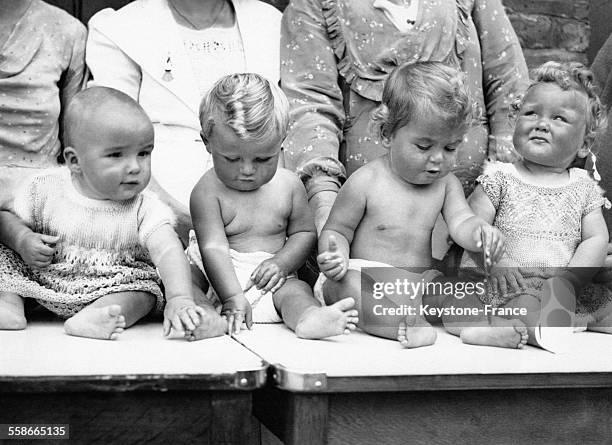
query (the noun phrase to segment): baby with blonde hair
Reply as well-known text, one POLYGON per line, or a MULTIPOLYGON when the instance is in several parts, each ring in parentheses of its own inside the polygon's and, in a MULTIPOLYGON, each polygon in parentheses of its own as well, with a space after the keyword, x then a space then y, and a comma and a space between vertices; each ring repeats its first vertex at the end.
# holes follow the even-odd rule
POLYGON ((304 187, 295 174, 277 166, 288 123, 288 102, 279 89, 257 74, 233 74, 220 79, 204 98, 200 110, 202 136, 213 159, 214 168, 205 173, 192 192, 190 206, 195 232, 191 234, 187 252, 190 259, 205 274, 211 286, 207 297, 221 306, 221 313, 227 318, 229 333, 239 332, 244 320, 250 329, 253 322, 284 322, 297 336, 305 338, 320 338, 349 332, 355 328, 357 317, 353 299, 347 298, 325 308, 315 300, 308 285, 297 278, 294 272, 304 264, 316 241, 314 222, 308 206, 304 187))
POLYGON ((373 115, 374 126, 379 130, 381 142, 388 150, 386 155, 369 162, 351 175, 340 191, 319 239, 319 268, 323 274, 318 283, 326 302, 332 303, 350 296, 358 301, 360 328, 371 334, 398 340, 402 346, 411 348, 433 344, 437 333, 419 312, 423 298, 431 297, 420 292, 409 293, 387 292, 383 295, 367 295, 362 285, 371 277, 378 284, 393 284, 398 280, 416 285, 438 280, 441 274, 432 269, 431 239, 436 221, 441 214, 447 224, 451 237, 464 248, 475 251, 484 245, 493 263, 503 252, 503 238, 498 230, 474 214, 467 204, 460 182, 451 171, 464 136, 477 113, 460 72, 441 63, 434 62, 405 63, 394 70, 385 83, 381 105, 373 115), (404 313, 404 306, 411 306, 416 312, 404 313))
MULTIPOLYGON (((591 71, 579 63, 548 62, 533 70, 531 86, 513 104, 515 124, 513 143, 520 159, 513 164, 497 163, 486 167, 469 202, 475 213, 498 228, 506 237, 506 252, 489 275, 489 290, 476 302, 465 300, 461 304, 476 306, 483 304, 510 311, 523 310, 512 322, 529 332, 528 343, 544 347, 562 337, 555 334, 571 331, 575 309, 580 324, 594 330, 612 333, 612 292, 604 286, 590 284, 583 288, 604 262, 609 234, 601 211, 605 201, 600 188, 585 170, 572 166, 589 155, 595 137, 606 124, 605 113, 596 91, 591 71)), ((507 347, 521 347, 524 343, 500 337, 501 330, 490 329, 495 320, 461 320, 450 317, 445 320, 446 326, 466 343, 507 347)), ((461 266, 466 276, 478 279, 483 276, 482 261, 466 253, 461 266)))

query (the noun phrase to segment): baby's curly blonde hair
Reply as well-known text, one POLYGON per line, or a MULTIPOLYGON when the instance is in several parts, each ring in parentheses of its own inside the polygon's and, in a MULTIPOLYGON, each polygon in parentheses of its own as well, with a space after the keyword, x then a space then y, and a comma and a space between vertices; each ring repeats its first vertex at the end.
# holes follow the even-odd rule
POLYGON ((469 128, 480 116, 480 110, 469 94, 463 73, 440 62, 408 62, 399 66, 390 74, 385 83, 383 91, 381 105, 371 113, 372 131, 378 135, 382 141, 388 140, 401 128, 414 119, 421 118, 431 118, 442 119, 452 126, 469 128))
POLYGON ((225 76, 215 83, 202 100, 199 111, 200 122, 202 130, 201 134, 205 142, 211 135, 215 124, 223 123, 230 127, 240 139, 261 141, 276 138, 285 139, 289 120, 289 105, 285 95, 278 86, 274 85, 260 75, 253 73, 238 73, 225 76))
POLYGON ((598 95, 598 90, 593 80, 593 72, 582 64, 577 62, 563 62, 549 61, 530 71, 531 82, 525 93, 518 95, 511 104, 510 118, 516 119, 523 103, 524 97, 533 86, 544 83, 553 83, 565 91, 573 90, 584 93, 587 97, 587 107, 585 137, 584 141, 585 147, 591 149, 595 138, 607 127, 607 115, 598 95))

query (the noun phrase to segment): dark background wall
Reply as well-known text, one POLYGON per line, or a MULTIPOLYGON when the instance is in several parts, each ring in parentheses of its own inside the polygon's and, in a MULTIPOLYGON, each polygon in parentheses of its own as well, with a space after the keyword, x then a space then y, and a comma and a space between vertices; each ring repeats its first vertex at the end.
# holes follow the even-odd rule
POLYGON ((592 32, 591 35, 590 44, 588 52, 589 60, 592 61, 595 56, 597 51, 603 44, 612 32, 612 0, 591 0, 590 7, 589 18, 592 32))
MULTIPOLYGON (((576 60, 590 64, 598 50, 612 31, 612 0, 502 0, 521 42, 528 64, 533 66, 548 60, 576 60)), ((97 11, 106 7, 118 8, 129 2, 129 0, 47 0, 51 3, 61 7, 85 22, 97 11)), ((282 11, 290 0, 265 0, 282 11)))

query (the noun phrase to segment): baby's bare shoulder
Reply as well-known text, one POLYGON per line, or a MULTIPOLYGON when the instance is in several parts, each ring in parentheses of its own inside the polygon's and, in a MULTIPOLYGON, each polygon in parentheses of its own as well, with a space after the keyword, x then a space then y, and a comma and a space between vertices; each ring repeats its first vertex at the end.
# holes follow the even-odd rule
POLYGON ((343 187, 365 190, 369 189, 374 185, 374 181, 379 181, 389 176, 386 170, 386 167, 381 158, 377 158, 361 167, 358 169, 348 178, 343 187))
POLYGON ((461 190, 463 193, 463 189, 460 180, 456 177, 454 173, 451 172, 439 179, 439 182, 442 187, 443 185, 444 191, 446 194, 450 192, 461 190))
POLYGON ((197 183, 193 190, 198 189, 210 191, 217 191, 221 189, 222 184, 215 172, 214 169, 211 169, 205 172, 197 183))
POLYGON ((222 184, 212 169, 204 174, 196 184, 193 189, 191 195, 191 204, 195 202, 204 202, 213 199, 213 200, 223 196, 223 189, 222 184))

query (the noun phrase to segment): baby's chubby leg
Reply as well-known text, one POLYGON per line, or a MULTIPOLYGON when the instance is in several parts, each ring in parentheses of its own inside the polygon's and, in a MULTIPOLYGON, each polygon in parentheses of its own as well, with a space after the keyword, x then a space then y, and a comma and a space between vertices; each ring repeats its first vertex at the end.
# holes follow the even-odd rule
POLYGON ((299 338, 316 339, 348 333, 356 328, 358 311, 353 309, 355 302, 352 298, 343 299, 329 306, 321 307, 315 299, 309 286, 304 282, 294 278, 290 278, 285 283, 273 296, 274 305, 287 326, 295 332, 299 338))
POLYGON ((24 312, 24 307, 23 298, 14 293, 6 292, 0 292, 0 330, 22 330, 26 328, 26 320, 24 312))
MULTIPOLYGON (((385 338, 398 340, 402 346, 409 348, 424 346, 434 344, 437 335, 435 330, 423 317, 419 316, 420 299, 411 300, 407 298, 406 305, 412 307, 412 311, 406 315, 390 315, 389 313, 381 314, 380 308, 398 308, 397 304, 385 297, 377 298, 370 296, 364 297, 361 289, 362 279, 361 272, 354 270, 349 270, 341 280, 337 281, 327 280, 322 288, 325 299, 328 304, 350 297, 354 299, 359 312, 359 321, 358 325, 365 333, 385 338)), ((387 281, 392 281, 402 277, 403 270, 389 268, 390 275, 387 281)), ((408 273, 408 279, 413 279, 415 275, 408 273)), ((364 277, 365 281, 371 277, 364 277)))
POLYGON ((109 294, 96 300, 65 322, 64 327, 67 334, 76 336, 99 339, 116 339, 124 329, 131 326, 150 312, 155 305, 156 297, 150 293, 137 291, 128 291, 109 294))

